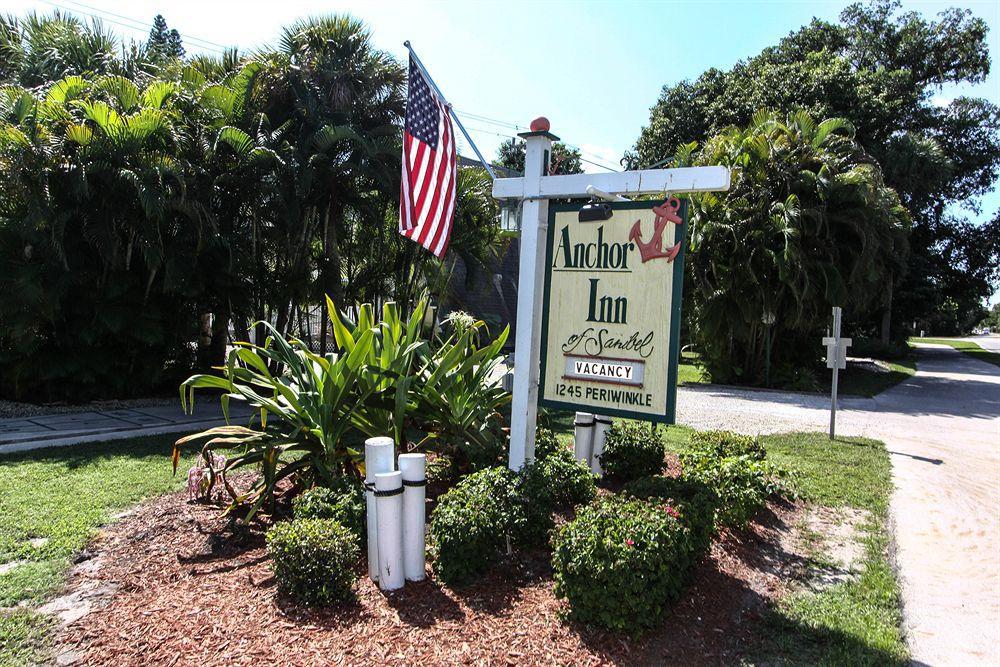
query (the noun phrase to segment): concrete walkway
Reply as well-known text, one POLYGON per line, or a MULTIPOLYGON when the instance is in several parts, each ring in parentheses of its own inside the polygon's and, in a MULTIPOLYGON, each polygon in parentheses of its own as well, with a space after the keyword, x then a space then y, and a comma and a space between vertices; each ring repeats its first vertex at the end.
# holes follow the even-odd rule
MULTIPOLYGON (((891 507, 902 592, 907 640, 915 663, 933 665, 1000 665, 1000 368, 946 346, 919 346, 917 374, 873 399, 841 399, 837 425, 837 435, 863 435, 884 441, 890 453, 895 487, 891 507)), ((829 418, 829 398, 804 394, 762 392, 707 386, 703 388, 684 388, 678 396, 678 421, 699 428, 727 428, 753 434, 801 430, 826 431, 829 418)))
MULTIPOLYGON (((184 414, 179 404, 172 406, 156 406, 132 409, 47 415, 27 418, 0 419, 0 454, 41 448, 158 434, 198 430, 225 423, 218 400, 203 397, 190 415, 184 414)), ((245 421, 251 412, 245 407, 234 403, 230 412, 231 418, 238 423, 245 421)))

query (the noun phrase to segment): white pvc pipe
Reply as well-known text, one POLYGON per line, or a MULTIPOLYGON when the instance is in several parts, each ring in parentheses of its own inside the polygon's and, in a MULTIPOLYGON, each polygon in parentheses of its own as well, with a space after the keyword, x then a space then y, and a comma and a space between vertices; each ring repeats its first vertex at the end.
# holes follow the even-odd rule
POLYGON ((377 509, 377 531, 379 578, 379 587, 384 591, 391 591, 401 588, 405 584, 403 561, 403 533, 402 516, 403 496, 402 473, 398 471, 375 474, 375 490, 377 509))
POLYGON ((402 476, 404 492, 403 497, 403 557, 405 578, 409 581, 422 581, 425 577, 425 544, 426 454, 401 454, 398 458, 398 466, 402 476))
POLYGON ((575 412, 574 457, 590 466, 593 449, 595 425, 594 414, 585 412, 575 412))
POLYGON ((595 415, 594 438, 591 459, 591 469, 594 474, 598 476, 603 476, 603 470, 600 461, 600 456, 603 454, 607 432, 611 427, 612 423, 611 418, 603 415, 595 415))
POLYGON ((382 436, 369 438, 365 442, 365 467, 368 555, 369 577, 376 582, 379 576, 378 561, 377 520, 377 508, 373 492, 376 474, 391 472, 393 470, 394 444, 391 438, 382 436))

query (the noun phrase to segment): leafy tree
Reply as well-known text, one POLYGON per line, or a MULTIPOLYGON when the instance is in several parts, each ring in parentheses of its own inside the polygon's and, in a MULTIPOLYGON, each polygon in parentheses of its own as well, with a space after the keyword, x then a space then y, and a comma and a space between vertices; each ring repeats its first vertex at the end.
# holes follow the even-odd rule
POLYGON ((747 128, 729 128, 709 140, 701 150, 693 153, 694 143, 683 147, 676 157, 681 164, 724 165, 732 169, 732 186, 728 192, 692 195, 690 250, 686 264, 691 278, 684 288, 690 300, 689 328, 715 381, 762 382, 770 341, 772 376, 781 384, 809 386, 820 349, 816 343, 829 318, 830 305, 844 306, 848 317, 862 317, 881 306, 881 286, 904 262, 908 216, 895 192, 884 185, 881 172, 855 141, 853 127, 845 119, 829 119, 817 124, 808 113, 797 110, 786 117, 759 112, 747 128), (774 315, 768 338, 767 314, 774 315))
MULTIPOLYGON (((583 172, 580 151, 575 148, 571 148, 560 142, 554 142, 552 149, 552 153, 550 161, 550 169, 553 174, 577 174, 583 172)), ((525 142, 518 138, 509 138, 499 145, 497 153, 496 164, 503 167, 514 170, 520 173, 524 173, 525 151, 525 142)))
POLYGON ((986 100, 960 97, 939 108, 931 99, 944 83, 983 82, 990 69, 985 22, 967 10, 949 9, 930 22, 915 12, 900 13, 898 1, 881 0, 867 5, 853 4, 843 11, 838 24, 815 20, 755 57, 739 62, 730 71, 708 70, 697 79, 665 87, 628 159, 633 167, 650 165, 672 156, 677 147, 692 141, 703 141, 730 125, 746 126, 760 108, 787 112, 801 107, 817 118, 842 117, 853 124, 857 141, 882 169, 886 183, 896 190, 914 220, 907 269, 892 273, 882 318, 871 317, 888 337, 890 311, 895 321, 909 327, 913 320, 938 323, 937 311, 966 313, 953 326, 976 316, 982 300, 992 292, 1000 256, 982 250, 997 247, 995 225, 976 230, 956 212, 956 206, 972 207, 974 198, 991 190, 1000 170, 1000 109, 986 100))

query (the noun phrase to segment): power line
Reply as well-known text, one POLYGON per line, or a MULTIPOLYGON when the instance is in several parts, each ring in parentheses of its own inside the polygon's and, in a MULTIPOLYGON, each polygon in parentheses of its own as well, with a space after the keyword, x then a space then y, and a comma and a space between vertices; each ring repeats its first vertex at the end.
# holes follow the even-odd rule
MULTIPOLYGON (((45 3, 68 12, 82 14, 96 20, 103 21, 145 34, 151 26, 138 19, 95 7, 73 0, 62 0, 73 6, 69 7, 50 0, 41 0, 45 3)), ((491 125, 520 132, 528 129, 520 125, 473 112, 455 109, 458 115, 491 125)), ((224 55, 229 47, 224 45, 184 33, 177 33, 188 43, 198 48, 224 55)), ((584 149, 577 145, 566 142, 561 143, 581 153, 580 161, 614 172, 618 170, 600 162, 584 157, 584 155, 603 160, 604 158, 584 149)), ((514 134, 493 131, 477 127, 476 131, 506 138, 517 138, 514 134)))
MULTIPOLYGON (((74 0, 63 0, 63 1, 75 6, 91 10, 101 14, 114 17, 137 24, 145 30, 150 27, 144 21, 85 4, 74 0)), ((218 49, 224 51, 230 47, 184 33, 177 33, 186 41, 196 43, 193 45, 212 50, 218 49)))
MULTIPOLYGON (((99 14, 94 14, 75 7, 70 7, 48 0, 42 0, 44 3, 72 14, 81 14, 95 20, 112 24, 129 30, 147 34, 151 26, 140 21, 94 8, 90 8, 99 14)), ((177 33, 190 44, 198 48, 224 55, 226 46, 217 48, 208 45, 213 43, 183 34, 177 33), (205 42, 200 45, 196 42, 205 42)), ((71 0, 64 0, 71 3, 71 0)), ((85 4, 80 6, 87 7, 85 4)))

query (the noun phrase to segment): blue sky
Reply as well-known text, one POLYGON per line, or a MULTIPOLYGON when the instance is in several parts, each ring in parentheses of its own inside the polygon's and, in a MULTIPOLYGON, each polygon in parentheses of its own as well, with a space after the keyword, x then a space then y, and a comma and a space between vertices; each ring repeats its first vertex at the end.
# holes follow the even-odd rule
MULTIPOLYGON (((634 143, 662 86, 696 76, 710 67, 728 68, 740 59, 750 57, 814 17, 835 20, 847 2, 761 0, 745 1, 615 1, 393 2, 329 0, 235 1, 155 0, 0 0, 0 12, 20 14, 31 10, 46 13, 58 8, 83 16, 99 16, 124 38, 146 38, 153 15, 160 13, 184 36, 188 52, 216 51, 226 44, 249 50, 274 41, 283 26, 302 16, 347 11, 369 23, 376 44, 403 59, 407 53, 402 43, 408 38, 484 153, 491 158, 497 145, 540 114, 552 121, 552 131, 568 143, 582 149, 588 172, 616 168, 623 152, 634 143)), ((962 2, 904 2, 904 9, 932 15, 950 6, 966 7, 987 21, 994 73, 981 85, 944 88, 935 97, 943 103, 958 94, 973 94, 1000 103, 1000 0, 966 0, 962 2)), ((1000 208, 1000 192, 984 197, 982 220, 1000 208)))

